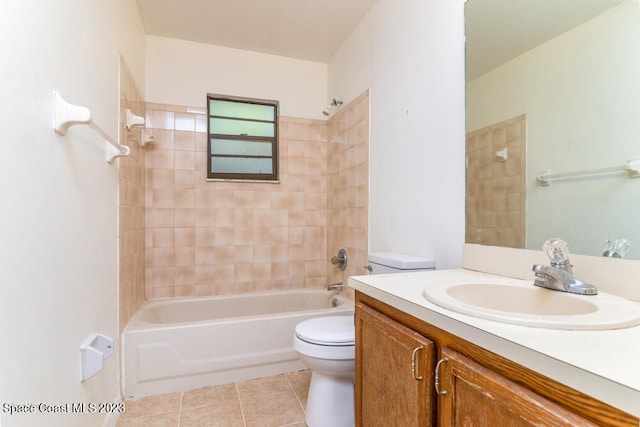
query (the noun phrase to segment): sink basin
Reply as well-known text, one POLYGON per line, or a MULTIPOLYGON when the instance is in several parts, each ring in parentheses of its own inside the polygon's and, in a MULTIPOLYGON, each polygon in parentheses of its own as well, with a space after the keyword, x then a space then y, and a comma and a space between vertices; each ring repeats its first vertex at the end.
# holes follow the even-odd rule
POLYGON ((466 282, 464 283, 446 283, 427 286, 423 291, 423 295, 428 301, 445 308, 472 316, 501 322, 527 326, 557 329, 593 330, 600 329, 614 329, 640 325, 640 304, 613 295, 601 293, 597 295, 578 295, 537 287, 532 284, 512 283, 466 282))

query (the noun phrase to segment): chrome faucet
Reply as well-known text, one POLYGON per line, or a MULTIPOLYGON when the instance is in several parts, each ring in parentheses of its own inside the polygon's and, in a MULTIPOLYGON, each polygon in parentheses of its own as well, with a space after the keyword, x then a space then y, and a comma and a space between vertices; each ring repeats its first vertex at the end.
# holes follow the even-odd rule
POLYGON ((597 288, 593 285, 581 281, 576 278, 570 273, 565 270, 556 267, 537 264, 532 267, 536 277, 534 281, 534 285, 554 290, 578 294, 589 295, 593 295, 597 294, 597 288))
POLYGON ((336 283, 327 286, 327 290, 330 291, 336 290, 340 292, 344 290, 344 286, 343 283, 336 283))
POLYGON ((533 269, 535 276, 534 285, 554 290, 578 294, 589 295, 593 295, 597 294, 597 288, 593 285, 584 282, 577 279, 573 274, 571 264, 569 260, 568 244, 560 239, 550 239, 543 245, 543 250, 550 259, 551 266, 545 266, 538 264, 533 265, 533 269))

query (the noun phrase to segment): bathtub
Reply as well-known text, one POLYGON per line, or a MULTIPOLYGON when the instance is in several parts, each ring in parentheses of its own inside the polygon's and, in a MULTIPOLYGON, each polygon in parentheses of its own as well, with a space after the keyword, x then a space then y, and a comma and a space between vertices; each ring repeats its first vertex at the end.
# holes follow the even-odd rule
POLYGON ((222 384, 280 374, 304 369, 293 348, 293 335, 296 324, 309 318, 332 315, 353 315, 353 301, 324 289, 302 289, 213 297, 176 298, 146 301, 124 328, 122 339, 123 393, 127 399, 222 384))

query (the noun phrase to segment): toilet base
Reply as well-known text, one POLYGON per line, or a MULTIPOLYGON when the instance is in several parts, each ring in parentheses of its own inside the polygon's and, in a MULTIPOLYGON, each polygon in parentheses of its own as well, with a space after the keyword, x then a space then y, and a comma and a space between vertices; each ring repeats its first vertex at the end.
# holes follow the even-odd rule
POLYGON ((307 401, 305 418, 306 424, 310 427, 353 427, 355 423, 354 412, 354 380, 353 376, 330 376, 312 371, 312 376, 307 401))

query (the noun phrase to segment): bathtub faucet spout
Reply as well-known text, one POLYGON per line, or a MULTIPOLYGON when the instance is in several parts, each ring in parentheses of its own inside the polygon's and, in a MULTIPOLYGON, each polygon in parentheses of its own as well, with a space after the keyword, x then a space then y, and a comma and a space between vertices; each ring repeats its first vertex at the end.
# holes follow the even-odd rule
POLYGON ((327 285, 327 290, 330 291, 336 290, 340 292, 344 290, 344 286, 343 283, 336 283, 328 286, 327 285))

